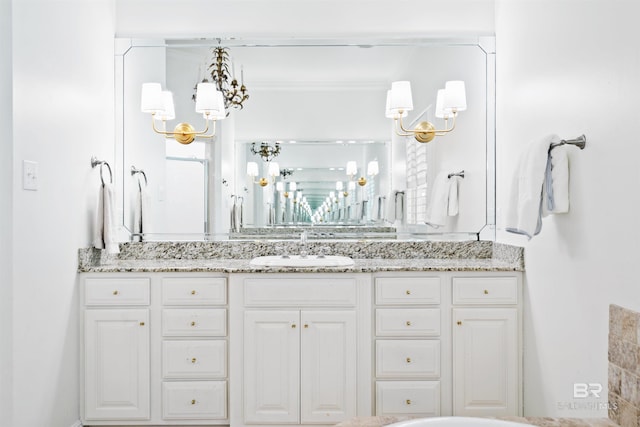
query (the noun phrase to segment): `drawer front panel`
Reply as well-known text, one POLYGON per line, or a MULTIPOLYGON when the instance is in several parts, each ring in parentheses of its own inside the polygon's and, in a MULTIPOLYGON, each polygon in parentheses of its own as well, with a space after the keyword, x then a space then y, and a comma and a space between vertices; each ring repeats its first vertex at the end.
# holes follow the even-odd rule
POLYGON ((218 420, 227 418, 227 385, 226 381, 195 381, 193 382, 164 382, 162 385, 162 415, 164 420, 181 419, 205 419, 218 420))
POLYGON ((226 358, 227 352, 227 345, 225 340, 191 341, 163 341, 163 356, 162 360, 163 372, 163 378, 168 379, 214 379, 226 377, 227 371, 227 362, 226 358))
POLYGON ((440 381, 378 381, 376 384, 376 415, 403 415, 440 416, 440 381))
POLYGON ((179 337, 183 336, 187 337, 204 336, 221 337, 226 336, 227 330, 227 322, 226 309, 164 309, 162 312, 162 326, 163 336, 168 337, 179 337))
POLYGON ((355 306, 357 302, 357 283, 355 278, 347 278, 331 277, 329 278, 249 278, 244 280, 244 293, 245 305, 251 307, 270 306, 297 307, 322 306, 329 305, 333 307, 340 306, 355 306))
POLYGON ((510 305, 517 304, 518 300, 518 281, 516 277, 453 277, 453 304, 505 304, 510 305))
POLYGON ((376 376, 379 378, 414 378, 419 377, 437 379, 440 375, 440 340, 376 340, 376 376))
POLYGON ((185 277, 181 278, 162 278, 162 303, 165 305, 186 305, 190 306, 207 305, 225 305, 227 300, 226 283, 226 278, 200 278, 185 277))
POLYGON ((408 277, 386 278, 376 278, 375 283, 375 296, 376 304, 384 305, 439 304, 440 300, 441 279, 438 277, 408 277))
POLYGON ((404 309, 376 309, 376 335, 381 336, 440 336, 440 309, 432 308, 428 309, 406 308, 404 309))
POLYGON ((85 281, 85 305, 89 306, 104 305, 122 305, 126 306, 139 305, 149 305, 150 301, 150 278, 87 278, 85 281))

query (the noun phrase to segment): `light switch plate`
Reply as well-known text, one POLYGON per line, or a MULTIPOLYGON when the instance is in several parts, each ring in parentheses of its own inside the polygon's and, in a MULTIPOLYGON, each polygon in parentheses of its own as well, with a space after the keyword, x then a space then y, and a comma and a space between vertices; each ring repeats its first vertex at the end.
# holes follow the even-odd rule
POLYGON ((38 163, 34 161, 24 160, 23 163, 23 189, 25 190, 38 191, 38 163))

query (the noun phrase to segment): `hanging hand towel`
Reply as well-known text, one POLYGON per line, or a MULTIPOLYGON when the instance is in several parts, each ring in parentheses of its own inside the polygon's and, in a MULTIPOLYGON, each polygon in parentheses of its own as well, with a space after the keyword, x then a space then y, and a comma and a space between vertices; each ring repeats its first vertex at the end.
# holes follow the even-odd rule
POLYGON ((452 176, 449 180, 449 184, 448 207, 447 212, 448 216, 457 216, 459 212, 459 188, 462 178, 459 176, 452 176))
POLYGON ((136 194, 134 206, 134 211, 133 234, 137 234, 139 238, 138 241, 143 241, 143 233, 149 233, 151 229, 150 218, 150 199, 149 192, 146 186, 139 186, 136 194))
POLYGON ((94 247, 101 249, 106 249, 107 253, 112 254, 119 253, 119 245, 117 241, 117 225, 115 213, 115 196, 112 184, 107 183, 101 186, 99 191, 94 234, 94 247))
POLYGON ((549 135, 529 144, 520 157, 514 173, 506 219, 506 231, 525 235, 530 239, 539 233, 542 225, 541 219, 543 188, 549 148, 551 143, 560 139, 555 135, 549 135))
POLYGON ((544 190, 543 217, 552 214, 568 213, 569 209, 569 173, 568 150, 568 146, 558 146, 549 152, 549 156, 546 169, 544 190))
POLYGON ((426 211, 425 223, 433 227, 438 228, 446 225, 449 206, 450 182, 447 172, 439 172, 435 178, 426 211))

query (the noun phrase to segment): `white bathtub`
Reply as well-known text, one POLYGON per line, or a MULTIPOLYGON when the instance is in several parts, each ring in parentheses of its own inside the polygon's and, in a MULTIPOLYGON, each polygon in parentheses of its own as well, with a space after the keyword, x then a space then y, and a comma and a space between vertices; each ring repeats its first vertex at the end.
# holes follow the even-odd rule
POLYGON ((526 424, 509 421, 486 418, 464 417, 436 417, 432 418, 426 418, 414 419, 395 423, 387 426, 388 427, 470 427, 517 427, 530 426, 530 424, 526 424))

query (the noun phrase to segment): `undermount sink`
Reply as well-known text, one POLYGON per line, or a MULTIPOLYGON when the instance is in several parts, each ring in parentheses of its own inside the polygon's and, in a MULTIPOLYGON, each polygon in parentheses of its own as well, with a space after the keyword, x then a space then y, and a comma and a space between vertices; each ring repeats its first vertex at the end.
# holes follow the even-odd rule
POLYGON ((292 255, 287 257, 283 256, 262 256, 251 259, 250 265, 262 267, 345 267, 354 265, 354 261, 350 257, 342 256, 322 256, 310 255, 303 257, 299 255, 292 255))

